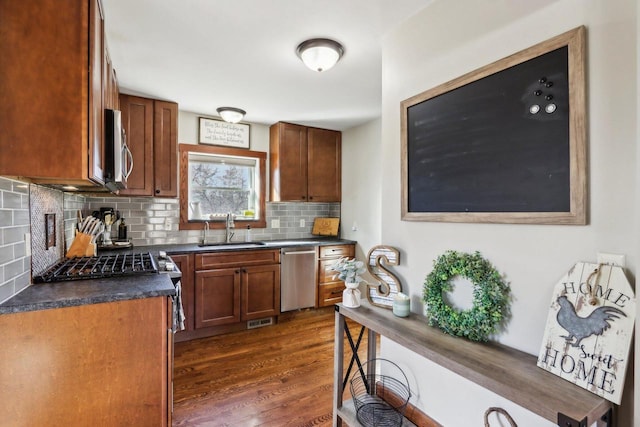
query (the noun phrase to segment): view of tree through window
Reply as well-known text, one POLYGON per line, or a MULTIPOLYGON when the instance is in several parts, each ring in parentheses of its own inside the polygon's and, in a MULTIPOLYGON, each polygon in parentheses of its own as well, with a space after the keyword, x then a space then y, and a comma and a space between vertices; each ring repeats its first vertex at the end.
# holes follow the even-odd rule
POLYGON ((224 216, 229 212, 235 215, 238 219, 254 217, 256 208, 256 191, 255 191, 257 167, 255 159, 190 153, 189 158, 189 189, 190 219, 211 219, 224 216))

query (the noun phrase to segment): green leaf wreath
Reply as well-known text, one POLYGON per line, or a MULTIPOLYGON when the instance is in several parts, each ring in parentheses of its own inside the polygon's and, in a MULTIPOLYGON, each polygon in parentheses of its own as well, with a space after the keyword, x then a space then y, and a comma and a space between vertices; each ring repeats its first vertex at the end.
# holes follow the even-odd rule
POLYGON ((496 333, 508 310, 509 296, 509 288, 500 275, 487 260, 483 258, 479 252, 472 254, 447 251, 434 262, 434 269, 427 277, 424 284, 423 299, 427 306, 427 317, 430 325, 438 327, 448 334, 467 338, 474 341, 488 341, 489 336, 496 333), (442 300, 444 294, 452 290, 451 280, 456 276, 461 276, 474 283, 472 308, 467 310, 456 310, 442 300))

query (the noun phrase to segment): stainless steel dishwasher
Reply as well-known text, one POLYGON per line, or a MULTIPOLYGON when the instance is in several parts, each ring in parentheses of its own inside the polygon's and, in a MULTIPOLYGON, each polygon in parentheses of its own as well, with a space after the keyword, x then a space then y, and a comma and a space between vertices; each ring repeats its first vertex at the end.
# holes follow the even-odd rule
POLYGON ((281 249, 281 312, 288 311, 315 306, 316 297, 317 269, 317 251, 316 247, 310 246, 302 247, 289 247, 281 249))

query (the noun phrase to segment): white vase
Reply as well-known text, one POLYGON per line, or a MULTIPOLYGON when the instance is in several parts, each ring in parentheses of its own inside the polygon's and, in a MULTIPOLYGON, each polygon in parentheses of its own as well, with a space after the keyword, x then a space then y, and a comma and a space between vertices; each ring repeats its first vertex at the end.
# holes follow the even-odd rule
POLYGON ((360 306, 360 300, 361 294, 358 288, 360 283, 354 282, 345 282, 346 289, 343 291, 343 295, 342 302, 344 307, 352 308, 356 308, 360 306))

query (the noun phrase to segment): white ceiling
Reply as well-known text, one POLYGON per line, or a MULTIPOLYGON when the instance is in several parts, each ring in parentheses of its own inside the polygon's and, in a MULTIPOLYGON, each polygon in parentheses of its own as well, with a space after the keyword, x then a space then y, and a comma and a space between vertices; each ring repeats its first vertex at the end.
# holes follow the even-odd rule
POLYGON ((385 33, 434 0, 118 0, 103 0, 108 48, 117 73, 122 92, 178 102, 179 109, 216 117, 216 107, 231 106, 247 110, 245 121, 269 125, 279 120, 339 130, 344 130, 381 116, 381 55, 380 40, 385 33), (304 40, 319 37, 333 38, 345 46, 345 55, 334 68, 322 73, 313 72, 304 66, 295 53, 296 46, 304 40))

